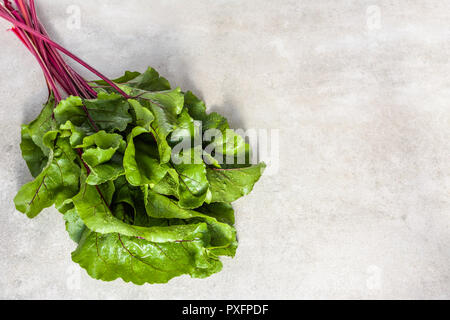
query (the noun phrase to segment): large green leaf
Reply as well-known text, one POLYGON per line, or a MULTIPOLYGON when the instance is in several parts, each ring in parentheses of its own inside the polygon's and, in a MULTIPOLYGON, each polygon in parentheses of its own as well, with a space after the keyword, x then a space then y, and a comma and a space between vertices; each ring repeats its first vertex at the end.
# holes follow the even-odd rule
POLYGON ((109 131, 124 131, 129 123, 133 120, 128 111, 129 109, 129 104, 123 97, 117 94, 109 94, 99 93, 97 99, 88 100, 84 100, 85 107, 96 124, 98 125, 99 129, 109 131))
POLYGON ((203 120, 202 126, 203 130, 203 131, 212 130, 218 130, 218 131, 223 133, 228 129, 230 129, 227 119, 219 114, 215 112, 208 114, 203 120))
POLYGON ((210 184, 210 188, 212 195, 212 202, 233 202, 251 192, 255 184, 260 178, 266 166, 263 162, 257 165, 249 167, 232 169, 207 169, 207 177, 210 184))
POLYGON ((227 156, 232 158, 234 163, 234 157, 235 157, 241 154, 245 154, 247 150, 247 145, 242 137, 229 128, 224 134, 217 136, 214 141, 208 146, 214 150, 216 155, 220 154, 226 157, 227 156))
POLYGON ((205 151, 204 156, 209 165, 213 165, 220 168, 220 164, 224 163, 226 168, 248 163, 249 161, 250 148, 243 138, 234 131, 230 129, 227 119, 219 114, 214 112, 210 114, 206 114, 206 105, 191 92, 185 93, 185 107, 193 119, 198 120, 202 123, 201 127, 204 134, 204 143, 205 151))
POLYGON ((92 278, 110 281, 121 278, 125 281, 140 285, 147 283, 166 283, 171 279, 180 275, 187 274, 195 278, 203 278, 220 271, 222 267, 221 262, 211 253, 203 247, 200 241, 185 242, 157 243, 147 241, 143 239, 115 234, 100 234, 90 231, 86 231, 82 238, 78 247, 72 254, 72 260, 85 269, 92 278))

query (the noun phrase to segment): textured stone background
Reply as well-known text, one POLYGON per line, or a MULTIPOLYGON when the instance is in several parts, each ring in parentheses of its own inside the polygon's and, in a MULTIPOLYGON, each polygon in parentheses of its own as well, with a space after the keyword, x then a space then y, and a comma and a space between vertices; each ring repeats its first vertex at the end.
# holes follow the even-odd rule
MULTIPOLYGON (((227 0, 201 1, 37 0, 41 15, 54 38, 111 77, 120 75, 125 69, 142 70, 151 64, 176 85, 193 90, 205 99, 211 110, 217 110, 229 117, 234 127, 280 129, 280 170, 278 175, 265 176, 251 195, 236 204, 240 246, 236 259, 224 259, 224 271, 208 279, 197 281, 184 276, 164 285, 135 286, 118 281, 108 283, 92 280, 69 258, 74 245, 66 234, 61 216, 51 208, 32 221, 15 211, 12 200, 19 186, 31 179, 19 151, 19 124, 33 120, 47 95, 39 66, 10 32, 0 32, 0 135, 3 139, 0 148, 0 298, 201 299, 231 298, 280 299, 305 298, 450 298, 450 31, 450 3, 446 1, 318 0, 247 1, 227 0), (80 29, 70 18, 78 7, 81 11, 80 29)), ((0 30, 10 27, 1 21, 0 30)))

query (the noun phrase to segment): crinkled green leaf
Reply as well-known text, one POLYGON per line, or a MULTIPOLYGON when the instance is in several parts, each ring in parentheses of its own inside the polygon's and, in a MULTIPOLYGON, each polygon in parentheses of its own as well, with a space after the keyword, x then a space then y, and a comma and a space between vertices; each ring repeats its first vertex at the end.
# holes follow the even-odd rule
MULTIPOLYGON (((112 81, 120 88, 129 95, 133 96, 141 94, 144 91, 163 91, 171 89, 170 84, 165 78, 159 76, 157 71, 150 67, 143 73, 126 71, 124 75, 112 81)), ((96 85, 92 87, 98 92, 116 92, 105 80, 100 80, 95 82, 96 85)))
MULTIPOLYGON (((112 211, 115 217, 123 221, 133 225, 146 227, 159 226, 168 226, 169 224, 164 221, 156 221, 156 219, 151 219, 146 213, 144 200, 146 196, 141 188, 130 185, 125 177, 119 177, 114 183, 116 191, 115 192, 112 203, 112 211)), ((147 190, 148 186, 144 186, 143 189, 147 190)))
POLYGON ((89 134, 91 134, 91 128, 85 127, 78 127, 74 125, 71 121, 67 121, 66 123, 61 125, 60 127, 61 133, 61 137, 69 137, 69 139, 71 146, 75 148, 83 143, 83 139, 89 134))
POLYGON ((170 168, 167 164, 161 164, 157 145, 153 136, 149 131, 141 127, 135 127, 129 135, 128 138, 128 144, 125 153, 123 164, 128 182, 135 186, 139 186, 147 184, 154 185, 158 183, 166 174, 170 168))
POLYGON ((77 146, 77 148, 84 148, 83 159, 90 164, 94 166, 104 163, 110 160, 115 153, 119 150, 123 152, 125 148, 125 143, 121 135, 117 134, 109 134, 104 131, 100 131, 97 133, 84 138, 82 145, 77 146))
POLYGON ((129 109, 129 104, 123 97, 117 94, 109 94, 99 93, 97 99, 87 100, 83 100, 87 110, 94 121, 98 125, 99 129, 109 131, 124 131, 129 123, 133 120, 128 111, 129 109))
POLYGON ((116 179, 125 173, 123 166, 123 155, 119 154, 114 154, 111 159, 111 160, 103 164, 99 165, 95 167, 89 166, 92 170, 86 181, 89 185, 99 185, 104 183, 108 181, 114 180, 116 179))
POLYGON ((151 125, 152 131, 157 142, 160 155, 160 160, 162 163, 166 163, 170 161, 171 153, 171 149, 167 141, 167 138, 172 131, 177 127, 177 117, 182 111, 184 103, 184 97, 179 88, 177 90, 155 93, 148 92, 140 96, 139 98, 143 105, 151 110, 155 119, 151 125))
POLYGON ((85 149, 84 150, 82 157, 84 161, 89 167, 91 171, 86 181, 88 184, 95 185, 103 184, 108 181, 117 179, 120 176, 124 174, 123 161, 123 155, 125 148, 125 142, 121 136, 117 134, 109 134, 104 131, 100 131, 83 139, 83 144, 76 147, 85 149))

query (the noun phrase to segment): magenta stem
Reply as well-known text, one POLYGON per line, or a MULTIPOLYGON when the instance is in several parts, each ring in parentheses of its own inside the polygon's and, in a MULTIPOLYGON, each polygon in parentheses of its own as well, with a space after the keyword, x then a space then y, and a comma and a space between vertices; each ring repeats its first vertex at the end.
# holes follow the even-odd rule
POLYGON ((23 23, 10 17, 4 13, 0 11, 0 17, 1 17, 15 25, 17 27, 24 30, 38 38, 43 41, 44 41, 74 60, 81 65, 99 77, 106 82, 119 93, 126 98, 130 98, 130 96, 128 95, 115 84, 105 76, 101 73, 76 56, 55 42, 23 23))

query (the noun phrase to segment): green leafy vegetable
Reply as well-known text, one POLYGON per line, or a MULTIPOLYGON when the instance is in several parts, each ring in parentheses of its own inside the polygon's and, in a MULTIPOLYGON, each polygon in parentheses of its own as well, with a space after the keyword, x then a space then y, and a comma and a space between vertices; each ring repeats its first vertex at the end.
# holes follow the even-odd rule
POLYGON ((18 0, 0 4, 0 17, 14 24, 13 31, 39 61, 49 88, 50 96, 36 120, 22 127, 21 151, 34 180, 24 185, 14 199, 16 209, 31 218, 35 217, 44 209, 54 205, 63 215, 68 234, 78 245, 71 258, 94 278, 109 281, 119 278, 136 284, 168 282, 172 278, 185 274, 195 278, 204 278, 222 270, 221 256, 235 256, 237 246, 234 211, 231 203, 251 192, 266 167, 263 163, 252 165, 249 161, 250 148, 243 138, 230 128, 227 120, 217 113, 207 113, 205 103, 189 91, 184 93, 180 88, 172 89, 168 81, 150 67, 143 73, 127 71, 124 76, 112 81, 62 47, 50 40, 37 18, 33 1, 18 0), (98 76, 101 80, 90 82, 85 80, 65 63, 59 50, 98 76), (218 132, 204 140, 205 133, 218 132), (68 94, 65 100, 61 92, 68 94))

